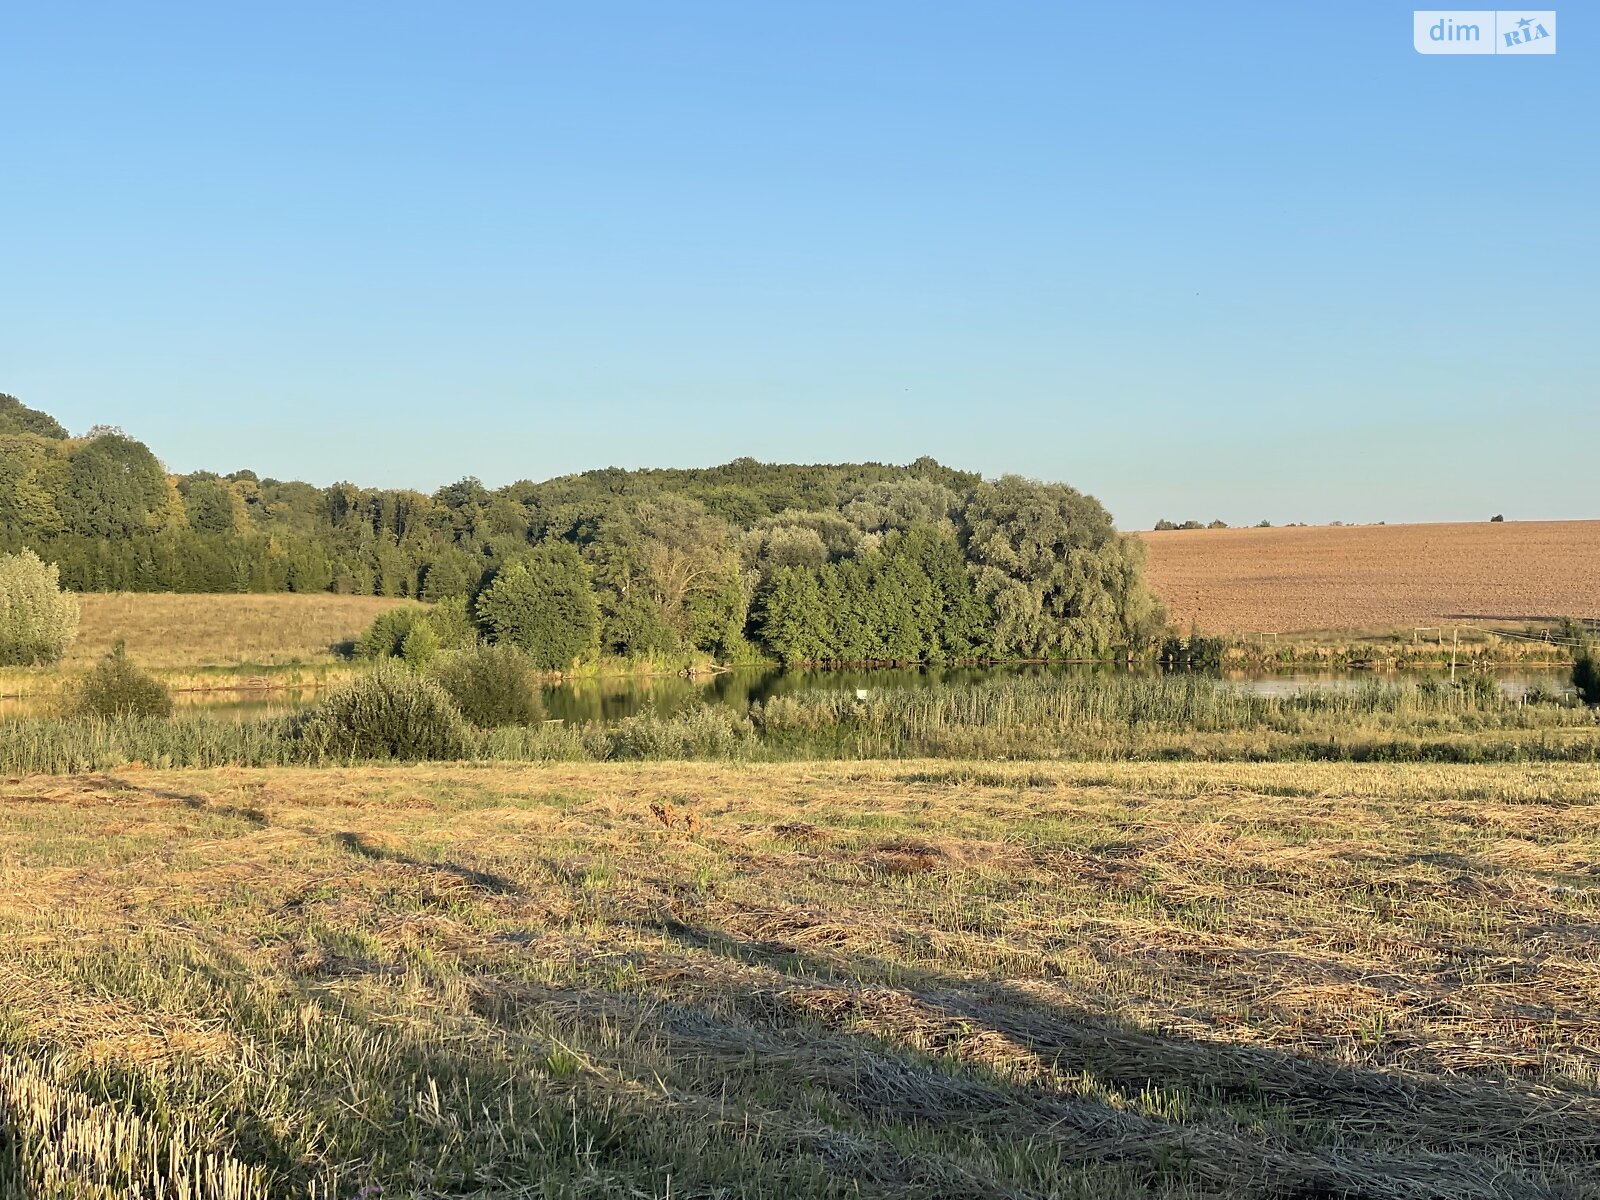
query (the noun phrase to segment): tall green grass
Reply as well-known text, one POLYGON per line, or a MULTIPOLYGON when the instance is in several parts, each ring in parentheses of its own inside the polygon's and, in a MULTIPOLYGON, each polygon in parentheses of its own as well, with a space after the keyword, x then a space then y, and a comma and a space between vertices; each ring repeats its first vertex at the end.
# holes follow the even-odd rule
POLYGON ((1504 696, 1491 678, 1471 675, 1457 685, 1429 679, 1413 683, 1373 682, 1354 689, 1306 688, 1286 695, 1263 695, 1202 675, 1102 675, 994 680, 975 685, 878 692, 863 700, 834 691, 810 691, 774 698, 751 713, 768 751, 787 746, 794 752, 825 747, 845 756, 1068 757, 1409 758, 1459 759, 1517 757, 1590 760, 1598 755, 1596 717, 1577 706, 1557 701, 1525 703, 1504 696))
MULTIPOLYGON (((721 706, 701 705, 671 716, 643 715, 605 725, 548 723, 463 732, 466 759, 506 761, 562 761, 632 759, 781 759, 894 757, 1277 760, 1594 761, 1600 758, 1600 713, 1576 703, 1549 699, 1528 704, 1504 697, 1491 680, 1472 676, 1457 686, 1440 682, 1373 683, 1354 689, 1307 688, 1289 695, 1263 695, 1197 675, 1135 676, 1107 675, 992 680, 976 685, 881 691, 864 700, 837 691, 812 690, 774 698, 743 713, 721 706)), ((16 719, 0 723, 0 769, 10 774, 102 771, 137 762, 153 767, 320 765, 366 761, 331 748, 337 743, 298 736, 304 715, 241 722, 202 718, 16 719)))

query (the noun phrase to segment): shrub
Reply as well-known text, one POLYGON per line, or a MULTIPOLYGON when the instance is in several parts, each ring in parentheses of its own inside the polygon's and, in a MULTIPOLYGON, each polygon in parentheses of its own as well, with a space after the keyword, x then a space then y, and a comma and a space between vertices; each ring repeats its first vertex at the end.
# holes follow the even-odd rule
POLYGON ((502 569, 477 600, 477 615, 496 641, 513 645, 527 651, 536 667, 548 670, 569 669, 576 661, 593 656, 599 649, 600 616, 587 568, 570 544, 554 543, 538 547, 531 555, 502 569))
POLYGON ((528 725, 543 719, 544 711, 532 677, 532 665, 524 653, 509 644, 477 647, 445 657, 435 672, 439 683, 469 722, 482 728, 528 725))
POLYGON ((476 640, 476 629, 468 612, 465 597, 454 597, 427 608, 411 605, 396 607, 380 613, 356 642, 355 657, 371 660, 401 657, 419 668, 428 665, 430 644, 433 651, 470 645, 476 640), (407 641, 418 629, 426 627, 427 632, 419 634, 412 653, 407 652, 407 641))
POLYGON ((60 661, 77 633, 79 611, 77 598, 59 588, 59 571, 55 564, 47 564, 31 551, 25 550, 18 554, 0 554, 0 665, 43 665, 60 661))
POLYGON ((405 640, 413 628, 424 616, 424 610, 411 606, 401 606, 380 613, 358 639, 355 648, 356 657, 373 660, 399 656, 402 652, 405 640))
POLYGON ((437 656, 440 649, 440 639, 433 626, 427 619, 416 621, 402 642, 400 656, 408 666, 415 670, 425 670, 437 656))
POLYGON ((440 600, 427 610, 426 621, 428 625, 437 636, 440 647, 444 649, 458 649, 472 647, 478 640, 478 628, 470 611, 466 595, 456 595, 440 600))
POLYGON ((106 718, 123 717, 161 717, 170 715, 173 705, 170 691, 165 684, 141 669, 127 657, 124 644, 119 640, 110 654, 80 679, 68 692, 68 712, 77 716, 106 718))
POLYGON ((455 759, 467 756, 471 734, 460 712, 439 684, 396 663, 380 663, 369 673, 332 692, 296 724, 295 735, 311 756, 347 759, 455 759))
POLYGON ((1158 654, 1158 660, 1163 666, 1174 669, 1181 668, 1208 670, 1216 670, 1221 667, 1227 647, 1225 639, 1218 637, 1209 637, 1192 628, 1186 638, 1172 632, 1161 643, 1158 654))
POLYGON ((650 713, 623 719, 607 731, 609 736, 608 758, 632 760, 647 759, 722 759, 747 757, 755 745, 755 729, 750 719, 725 707, 701 704, 669 718, 650 713))
POLYGON ((1600 657, 1593 643, 1585 645, 1576 656, 1571 676, 1573 684, 1581 700, 1586 704, 1592 706, 1600 706, 1600 657))

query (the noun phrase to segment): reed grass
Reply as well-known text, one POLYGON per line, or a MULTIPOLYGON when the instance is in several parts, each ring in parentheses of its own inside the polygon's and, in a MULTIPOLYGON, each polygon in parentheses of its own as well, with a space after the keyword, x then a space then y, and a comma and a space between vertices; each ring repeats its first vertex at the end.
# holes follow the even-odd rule
MULTIPOLYGON (((838 691, 814 690, 776 697, 744 714, 717 705, 694 705, 672 716, 642 715, 606 724, 542 724, 464 732, 464 758, 478 761, 751 760, 906 757, 1431 762, 1595 761, 1600 758, 1600 712, 1563 699, 1526 703, 1503 697, 1491 681, 1474 676, 1458 687, 1436 681, 1370 684, 1354 689, 1307 688, 1286 696, 1263 696, 1202 675, 1137 676, 1112 674, 993 680, 971 686, 944 686, 879 692, 864 701, 838 691)), ((206 716, 96 720, 22 718, 0 721, 0 770, 12 774, 99 771, 134 762, 154 767, 282 766, 364 761, 328 753, 329 741, 299 737, 303 714, 238 721, 206 716)))

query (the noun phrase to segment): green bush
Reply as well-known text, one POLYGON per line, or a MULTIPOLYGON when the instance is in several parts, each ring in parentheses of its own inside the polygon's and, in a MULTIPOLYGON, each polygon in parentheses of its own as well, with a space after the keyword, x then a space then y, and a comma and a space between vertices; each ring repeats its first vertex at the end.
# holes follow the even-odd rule
POLYGON ((425 670, 437 656, 441 647, 440 639, 432 624, 425 619, 415 623, 407 634, 402 643, 400 656, 407 665, 415 670, 425 670))
POLYGON ((458 709, 438 683, 399 664, 386 662, 331 693, 296 723, 295 736, 309 756, 342 759, 457 759, 467 757, 471 743, 470 730, 458 709))
POLYGON ((597 654, 599 647, 600 616, 588 569, 571 545, 559 542, 542 545, 526 557, 502 569, 477 600, 477 615, 496 642, 512 644, 527 652, 538 669, 564 670, 597 654))
POLYGON ((399 606, 380 613, 356 642, 355 653, 356 658, 371 660, 400 657, 419 668, 427 666, 432 651, 469 646, 476 640, 477 632, 464 597, 453 597, 428 608, 412 605, 399 606), (407 651, 407 640, 419 630, 426 630, 418 635, 411 651, 407 651))
POLYGON ((413 628, 425 615, 424 609, 407 605, 386 610, 377 616, 356 642, 355 653, 357 658, 375 660, 399 656, 402 652, 405 640, 413 628))
POLYGON ((73 716, 106 718, 129 717, 161 717, 170 715, 173 705, 170 691, 165 684, 141 669, 127 657, 124 645, 119 639, 111 653, 79 680, 68 692, 68 711, 73 716))
POLYGON ((478 628, 470 610, 467 598, 462 594, 440 600, 427 610, 426 620, 428 625, 437 636, 441 649, 471 648, 478 641, 478 628))
POLYGON ((468 721, 482 729, 532 724, 543 719, 544 711, 532 675, 532 665, 524 653, 509 644, 478 647, 446 656, 435 670, 437 680, 468 721))
POLYGON ((80 614, 76 596, 60 590, 58 567, 44 562, 29 549, 17 554, 0 554, 0 666, 52 664, 60 660, 75 638, 80 614))
POLYGON ((1600 658, 1593 644, 1588 644, 1580 651, 1575 660, 1572 673, 1572 682, 1581 700, 1586 704, 1592 706, 1600 706, 1600 658))
POLYGON ((756 745, 755 728, 748 717, 722 706, 701 705, 667 718, 650 712, 621 720, 607 731, 609 743, 605 757, 628 760, 651 759, 735 759, 748 757, 756 745))
POLYGON ((1225 638, 1205 636, 1192 627, 1187 638, 1174 633, 1167 636, 1161 643, 1158 654, 1158 660, 1163 666, 1173 669, 1217 670, 1221 667, 1227 648, 1225 638))

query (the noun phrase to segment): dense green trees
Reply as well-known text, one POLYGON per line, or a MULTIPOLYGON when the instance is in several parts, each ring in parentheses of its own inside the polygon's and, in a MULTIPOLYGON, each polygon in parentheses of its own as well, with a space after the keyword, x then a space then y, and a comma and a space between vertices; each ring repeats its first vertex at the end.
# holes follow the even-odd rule
MULTIPOLYGON (((1101 656, 1150 643, 1163 620, 1143 581, 1140 542, 1118 536, 1099 503, 1066 487, 1008 477, 990 482, 924 458, 910 464, 780 465, 741 459, 709 469, 623 471, 615 468, 492 489, 468 478, 432 493, 285 482, 243 471, 170 477, 146 447, 114 430, 74 440, 47 416, 0 397, 0 552, 30 548, 58 566, 62 585, 75 590, 321 591, 413 597, 451 606, 466 634, 436 628, 442 650, 481 633, 523 645, 556 669, 600 653, 680 661, 709 655, 726 662, 767 654, 792 662, 1101 656)), ((399 655, 414 618, 395 616, 376 655, 399 655)), ((419 635, 413 650, 425 657, 431 635, 419 635)))
POLYGON ((1120 646, 1144 646, 1156 635, 1165 619, 1142 583, 1142 543, 1118 535, 1106 510, 1096 500, 1064 485, 1044 484, 1009 476, 977 485, 969 497, 963 515, 963 536, 978 595, 993 611, 992 649, 1001 657, 1040 658, 1100 657, 1120 646))
POLYGON ((923 662, 970 658, 989 654, 990 614, 975 590, 953 530, 920 523, 886 538, 882 545, 858 557, 817 567, 780 566, 757 597, 756 622, 761 643, 783 662, 923 662))
POLYGON ((600 648, 600 615, 591 584, 589 569, 572 547, 562 541, 543 544, 502 569, 478 598, 475 611, 496 642, 508 643, 526 652, 537 668, 562 671, 593 657, 600 648))
POLYGON ((17 398, 8 394, 0 394, 0 434, 12 434, 17 433, 35 435, 49 439, 64 439, 68 436, 66 430, 50 415, 24 406, 17 398))
POLYGON ((121 435, 107 433, 93 439, 71 456, 66 487, 57 504, 67 532, 90 537, 123 539, 160 531, 182 520, 182 508, 161 464, 144 445, 121 435))

